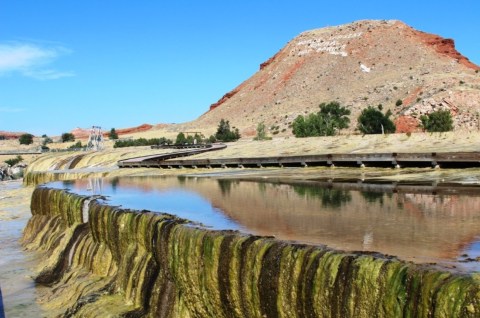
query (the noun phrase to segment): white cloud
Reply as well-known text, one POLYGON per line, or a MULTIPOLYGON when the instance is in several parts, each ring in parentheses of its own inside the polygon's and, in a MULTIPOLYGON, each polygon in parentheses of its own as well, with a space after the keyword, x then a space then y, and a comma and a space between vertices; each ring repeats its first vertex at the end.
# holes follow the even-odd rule
POLYGON ((52 80, 61 78, 66 77, 71 77, 76 75, 72 72, 64 72, 58 71, 51 69, 42 69, 40 70, 33 70, 25 71, 24 74, 26 76, 41 80, 52 80))
POLYGON ((25 43, 15 43, 1 44, 0 42, 0 76, 5 76, 14 73, 20 73, 21 75, 37 79, 44 80, 58 79, 64 77, 74 76, 75 74, 72 72, 59 71, 51 68, 51 64, 61 56, 70 53, 70 51, 61 47, 43 47, 38 45, 25 43))
POLYGON ((5 107, 0 107, 0 113, 16 113, 25 111, 25 109, 21 108, 5 107))

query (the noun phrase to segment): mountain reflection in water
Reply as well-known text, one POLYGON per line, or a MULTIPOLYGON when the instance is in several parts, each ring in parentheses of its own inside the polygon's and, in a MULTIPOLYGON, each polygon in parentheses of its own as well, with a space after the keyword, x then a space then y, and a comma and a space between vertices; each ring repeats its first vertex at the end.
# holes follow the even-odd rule
POLYGON ((334 183, 323 181, 304 183, 277 183, 227 179, 172 177, 124 177, 100 182, 96 180, 85 180, 54 182, 47 186, 69 188, 73 192, 81 194, 101 194, 108 197, 108 203, 134 209, 143 209, 171 213, 215 229, 235 229, 258 235, 272 235, 279 239, 311 244, 322 244, 333 248, 352 251, 374 251, 417 262, 437 262, 480 271, 479 261, 465 263, 461 260, 480 257, 480 188, 473 186, 455 187, 451 185, 413 184, 371 184, 354 181, 334 183))

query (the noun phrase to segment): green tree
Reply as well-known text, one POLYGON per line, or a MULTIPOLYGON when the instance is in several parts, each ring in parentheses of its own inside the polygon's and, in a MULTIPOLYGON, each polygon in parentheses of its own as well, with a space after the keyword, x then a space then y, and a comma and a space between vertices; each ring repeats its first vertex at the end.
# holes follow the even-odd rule
POLYGON ((302 115, 300 115, 293 121, 292 126, 292 130, 293 134, 297 137, 305 137, 309 136, 309 132, 307 128, 307 123, 306 125, 305 117, 302 115))
POLYGON ((324 136, 332 136, 336 134, 338 130, 348 128, 350 121, 348 117, 351 112, 346 108, 342 106, 337 102, 331 102, 327 104, 325 103, 320 104, 320 111, 317 113, 310 114, 306 117, 299 115, 292 124, 293 134, 297 137, 324 136))
POLYGON ((175 143, 177 145, 185 145, 183 144, 187 143, 187 139, 184 133, 182 132, 181 132, 177 135, 175 143))
POLYGON ((358 123, 357 128, 364 134, 394 133, 396 129, 395 125, 391 119, 389 118, 392 114, 389 109, 384 115, 382 112, 382 106, 380 105, 376 108, 369 106, 363 110, 358 118, 358 123))
POLYGON ((267 137, 266 128, 264 122, 260 122, 257 126, 256 131, 256 135, 254 139, 255 140, 269 140, 273 139, 271 137, 267 137))
POLYGON ((35 137, 31 134, 25 133, 27 134, 22 134, 19 138, 19 143, 25 145, 29 145, 33 143, 33 137, 35 137))
POLYGON ((221 119, 215 135, 216 140, 225 141, 223 142, 235 141, 239 139, 240 138, 240 134, 238 128, 232 127, 232 129, 230 128, 230 124, 228 120, 221 119))
POLYGON ((111 128, 109 135, 109 139, 113 140, 117 140, 119 137, 115 129, 116 128, 111 128))
POLYGON ((453 120, 451 114, 449 110, 440 110, 431 113, 427 115, 422 115, 420 118, 424 129, 429 132, 444 132, 453 130, 453 120))
POLYGON ((208 138, 208 142, 211 143, 215 143, 217 140, 215 136, 213 135, 212 135, 208 138))
POLYGON ((201 134, 195 133, 194 139, 194 143, 196 144, 200 144, 205 142, 205 138, 203 134, 201 134))
POLYGON ((61 136, 62 143, 63 142, 75 141, 75 136, 71 133, 64 133, 61 136))

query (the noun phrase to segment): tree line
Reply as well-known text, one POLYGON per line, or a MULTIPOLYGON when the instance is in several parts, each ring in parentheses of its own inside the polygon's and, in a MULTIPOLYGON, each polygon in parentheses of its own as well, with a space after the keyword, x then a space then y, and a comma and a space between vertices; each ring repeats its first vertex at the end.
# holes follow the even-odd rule
MULTIPOLYGON (((295 137, 330 136, 336 135, 340 130, 348 128, 350 124, 349 116, 351 111, 337 102, 333 101, 329 103, 320 103, 319 111, 305 116, 300 115, 292 122, 292 131, 295 137)), ((237 141, 241 136, 238 128, 230 126, 229 120, 221 119, 218 125, 216 133, 207 138, 199 133, 186 136, 184 132, 179 133, 174 141, 164 137, 147 139, 143 138, 123 140, 119 140, 115 128, 111 128, 109 135, 110 140, 115 140, 114 148, 137 146, 168 145, 173 144, 178 145, 223 142, 237 141)), ((362 110, 357 119, 357 130, 363 134, 379 134, 394 133, 397 128, 391 119, 392 113, 389 109, 384 113, 382 104, 376 107, 370 106, 362 110)), ((420 117, 421 122, 420 126, 427 132, 444 132, 453 130, 453 119, 449 110, 439 110, 420 117)), ((257 134, 254 140, 267 140, 272 138, 267 136, 265 124, 262 122, 257 125, 257 134)), ((28 145, 32 143, 34 136, 30 134, 22 134, 19 139, 20 144, 28 145)), ((62 133, 61 142, 75 141, 75 136, 71 133, 62 133)), ((41 146, 47 148, 46 144, 53 142, 48 136, 43 135, 44 140, 41 146)))
MULTIPOLYGON (((338 131, 349 127, 350 121, 349 116, 352 112, 337 102, 331 102, 327 104, 323 103, 319 105, 320 110, 316 113, 313 113, 306 116, 300 115, 294 120, 292 124, 293 134, 297 137, 326 136, 334 136, 338 131)), ((383 107, 381 104, 376 107, 370 106, 362 110, 357 120, 357 125, 356 129, 363 134, 377 134, 394 133, 396 129, 395 123, 391 120, 392 112, 389 110, 383 113, 383 107)), ((453 130, 453 120, 451 114, 448 110, 440 110, 420 117, 421 121, 421 126, 425 131, 432 132, 444 132, 453 130)))

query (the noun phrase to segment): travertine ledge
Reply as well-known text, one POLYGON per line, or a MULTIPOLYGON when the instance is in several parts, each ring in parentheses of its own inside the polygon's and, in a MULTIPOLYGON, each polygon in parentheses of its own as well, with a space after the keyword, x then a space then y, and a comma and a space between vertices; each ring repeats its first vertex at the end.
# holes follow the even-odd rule
POLYGON ((121 317, 378 317, 478 317, 480 310, 480 284, 477 276, 451 273, 426 266, 411 264, 381 255, 335 251, 324 247, 293 244, 266 237, 253 236, 231 231, 212 231, 196 227, 187 221, 171 215, 121 209, 104 205, 84 197, 61 190, 39 187, 32 194, 32 217, 24 232, 24 244, 28 249, 40 252, 44 259, 43 265, 36 278, 36 282, 49 287, 40 301, 45 308, 56 315, 82 317, 116 316, 121 317))

